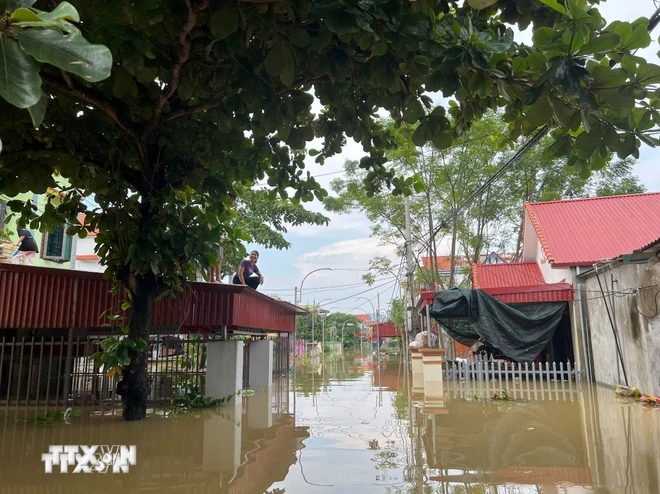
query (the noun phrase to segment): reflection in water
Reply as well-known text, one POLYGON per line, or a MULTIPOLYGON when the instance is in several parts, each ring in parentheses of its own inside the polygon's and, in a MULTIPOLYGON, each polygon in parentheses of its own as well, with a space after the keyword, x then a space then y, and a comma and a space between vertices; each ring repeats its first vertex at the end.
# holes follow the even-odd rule
POLYGON ((612 390, 575 385, 569 393, 560 394, 544 392, 515 402, 495 402, 475 397, 473 390, 466 391, 462 383, 447 383, 444 408, 427 408, 419 397, 412 397, 406 367, 399 360, 383 358, 380 363, 369 355, 313 357, 299 364, 289 380, 278 381, 271 390, 259 391, 235 406, 169 418, 154 415, 144 422, 124 423, 116 416, 84 416, 68 424, 39 427, 25 421, 33 411, 0 408, 0 492, 135 492, 140 491, 257 493, 342 492, 373 493, 574 493, 593 492, 643 494, 659 492, 660 411, 616 399, 612 390), (45 474, 41 456, 52 444, 137 444, 137 463, 128 474, 45 474))

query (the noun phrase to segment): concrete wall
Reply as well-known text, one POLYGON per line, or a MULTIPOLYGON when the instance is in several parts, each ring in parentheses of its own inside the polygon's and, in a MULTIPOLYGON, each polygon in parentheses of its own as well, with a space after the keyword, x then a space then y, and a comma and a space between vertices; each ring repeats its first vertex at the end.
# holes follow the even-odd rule
MULTIPOLYGON (((612 292, 611 276, 614 276, 614 296, 609 296, 608 302, 613 300, 613 314, 618 330, 625 367, 630 385, 639 387, 642 392, 660 395, 660 316, 656 302, 660 303, 660 295, 656 296, 660 288, 660 263, 653 266, 646 264, 629 264, 617 267, 600 274, 600 280, 606 293, 612 292), (624 289, 647 287, 634 294, 619 293, 624 289), (644 317, 638 310, 647 315, 653 317, 644 317)), ((588 325, 594 364, 594 376, 597 382, 609 385, 624 384, 624 378, 622 368, 618 358, 612 329, 596 276, 586 280, 584 285, 588 320, 588 325)))
POLYGON ((660 468, 658 460, 660 456, 660 435, 658 431, 660 424, 660 414, 643 406, 632 404, 626 400, 619 400, 611 389, 596 386, 593 395, 593 402, 585 393, 580 401, 584 411, 584 426, 586 446, 589 450, 589 460, 595 487, 607 488, 601 492, 621 493, 630 492, 645 493, 658 492, 660 484, 660 468))
POLYGON ((89 256, 96 255, 95 250, 96 245, 95 236, 89 235, 83 239, 78 239, 77 250, 77 256, 75 267, 76 270, 92 272, 105 272, 105 266, 100 265, 98 257, 90 260, 89 256))

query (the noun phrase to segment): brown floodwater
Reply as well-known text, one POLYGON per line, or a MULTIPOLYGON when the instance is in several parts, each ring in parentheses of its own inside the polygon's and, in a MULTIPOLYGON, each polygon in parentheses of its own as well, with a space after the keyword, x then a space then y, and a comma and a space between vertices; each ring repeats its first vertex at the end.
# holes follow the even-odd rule
POLYGON ((348 354, 302 363, 293 374, 276 382, 271 391, 258 391, 235 406, 171 416, 155 413, 143 422, 123 423, 118 415, 99 416, 87 410, 67 424, 36 425, 31 419, 37 411, 0 407, 0 493, 182 492, 245 493, 474 493, 623 493, 640 494, 660 492, 660 411, 618 398, 611 389, 572 384, 553 391, 539 390, 535 393, 518 393, 517 401, 492 401, 482 389, 468 389, 464 383, 446 382, 444 407, 431 409, 418 397, 410 397, 410 384, 401 360, 383 357, 379 368, 370 356, 348 354), (70 472, 46 474, 42 456, 53 445, 136 445, 136 463, 125 473, 74 474, 70 472))

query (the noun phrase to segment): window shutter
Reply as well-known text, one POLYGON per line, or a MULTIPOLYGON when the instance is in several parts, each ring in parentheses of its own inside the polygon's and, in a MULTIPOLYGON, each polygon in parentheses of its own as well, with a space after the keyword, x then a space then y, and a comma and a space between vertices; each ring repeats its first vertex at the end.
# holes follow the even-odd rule
POLYGON ((68 235, 66 236, 65 245, 63 259, 63 261, 67 261, 67 262, 71 260, 72 239, 72 237, 68 235))

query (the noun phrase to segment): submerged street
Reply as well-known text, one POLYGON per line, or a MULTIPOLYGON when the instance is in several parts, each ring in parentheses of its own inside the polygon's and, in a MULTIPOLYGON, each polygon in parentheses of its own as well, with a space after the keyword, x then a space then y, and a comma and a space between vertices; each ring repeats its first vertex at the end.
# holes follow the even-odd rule
POLYGON ((429 408, 412 395, 403 360, 382 356, 379 369, 376 357, 356 353, 304 359, 289 376, 277 380, 270 392, 259 390, 236 405, 166 417, 160 412, 141 422, 122 422, 120 414, 101 416, 85 411, 68 425, 59 421, 45 426, 32 423, 36 411, 12 407, 0 408, 0 476, 3 493, 34 492, 153 492, 294 493, 304 492, 425 493, 653 493, 660 483, 658 464, 660 412, 617 397, 611 389, 596 387, 589 390, 585 383, 546 383, 535 392, 525 392, 525 383, 508 383, 518 391, 514 401, 498 401, 488 398, 484 383, 446 382, 444 408, 429 408), (128 473, 104 475, 45 474, 41 456, 52 444, 136 444, 137 460, 128 473))

